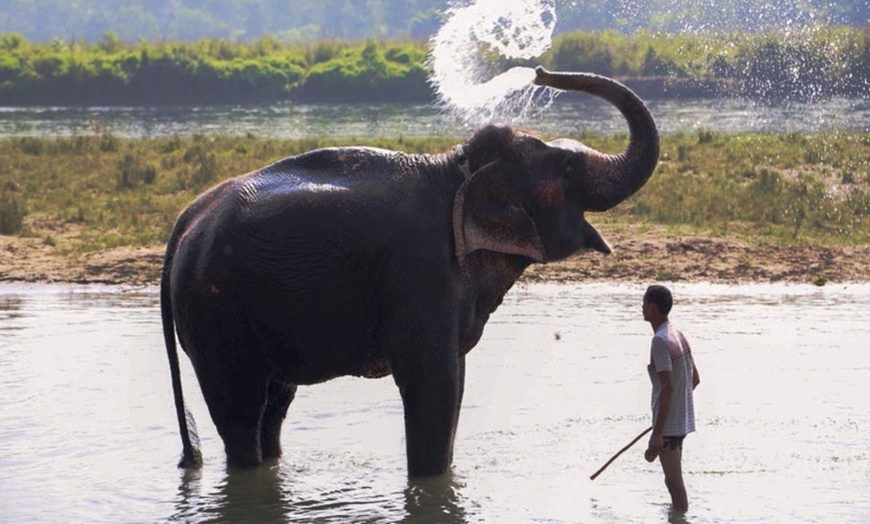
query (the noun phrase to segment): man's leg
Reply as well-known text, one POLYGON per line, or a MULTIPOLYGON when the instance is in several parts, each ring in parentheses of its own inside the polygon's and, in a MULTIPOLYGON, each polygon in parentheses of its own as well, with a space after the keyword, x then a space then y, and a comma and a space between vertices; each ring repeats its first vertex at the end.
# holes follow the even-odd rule
POLYGON ((684 512, 688 510, 688 502, 687 495, 682 475, 681 466, 682 445, 672 449, 666 444, 660 454, 660 461, 665 477, 665 483, 670 493, 674 510, 684 512))

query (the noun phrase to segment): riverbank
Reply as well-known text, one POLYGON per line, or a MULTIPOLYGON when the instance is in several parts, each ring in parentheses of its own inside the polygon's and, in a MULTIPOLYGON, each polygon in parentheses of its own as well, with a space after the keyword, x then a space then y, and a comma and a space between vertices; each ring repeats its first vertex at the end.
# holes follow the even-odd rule
MULTIPOLYGON (((825 284, 824 283, 870 282, 870 246, 780 246, 768 244, 753 244, 734 238, 714 237, 701 234, 673 234, 658 226, 641 225, 616 227, 605 225, 599 228, 615 250, 610 257, 592 253, 577 256, 561 262, 531 266, 520 280, 530 282, 633 282, 678 281, 723 283, 773 282, 825 284)), ((106 284, 132 286, 151 286, 159 282, 165 246, 121 247, 78 254, 67 254, 38 238, 0 236, 0 283, 23 283, 106 284)), ((65 224, 55 233, 58 238, 72 237, 80 232, 76 224, 65 224)))

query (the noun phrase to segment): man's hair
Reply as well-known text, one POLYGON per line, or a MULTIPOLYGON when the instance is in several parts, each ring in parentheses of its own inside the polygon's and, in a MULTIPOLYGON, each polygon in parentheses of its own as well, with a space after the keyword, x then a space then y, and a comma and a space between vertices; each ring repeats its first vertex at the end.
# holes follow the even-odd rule
POLYGON ((645 292, 644 297, 648 302, 656 305, 661 313, 668 316, 673 304, 673 299, 670 290, 666 287, 662 285, 650 285, 645 292))

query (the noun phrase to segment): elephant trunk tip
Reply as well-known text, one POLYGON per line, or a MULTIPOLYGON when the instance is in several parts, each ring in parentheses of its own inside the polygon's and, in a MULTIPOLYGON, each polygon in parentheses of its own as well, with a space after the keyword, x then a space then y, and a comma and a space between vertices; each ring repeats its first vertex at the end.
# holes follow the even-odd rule
POLYGON ((602 99, 614 105, 626 119, 629 129, 629 145, 620 155, 601 155, 608 159, 607 166, 587 174, 584 189, 590 203, 588 210, 605 211, 623 201, 642 187, 652 174, 658 162, 660 148, 658 131, 654 120, 649 110, 642 100, 626 86, 616 80, 593 73, 551 72, 542 67, 537 67, 534 84, 562 90, 584 92, 602 99))

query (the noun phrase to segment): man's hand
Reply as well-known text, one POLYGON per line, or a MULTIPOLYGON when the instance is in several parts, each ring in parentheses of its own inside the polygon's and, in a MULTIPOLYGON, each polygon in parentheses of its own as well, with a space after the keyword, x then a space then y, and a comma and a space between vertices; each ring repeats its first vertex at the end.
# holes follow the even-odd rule
POLYGON ((663 436, 659 434, 653 433, 650 439, 648 447, 644 454, 644 458, 649 462, 652 462, 656 459, 663 448, 664 447, 663 436))

